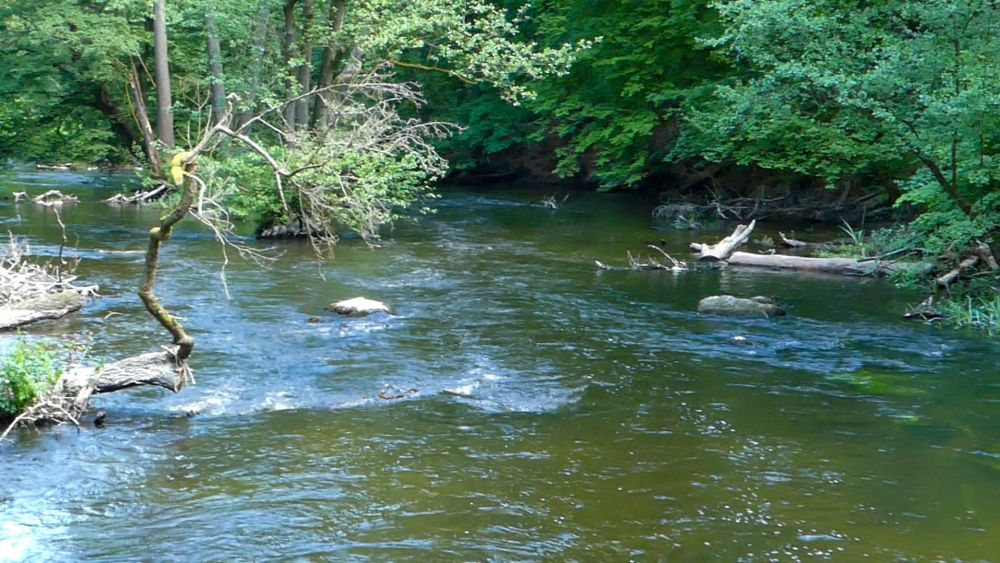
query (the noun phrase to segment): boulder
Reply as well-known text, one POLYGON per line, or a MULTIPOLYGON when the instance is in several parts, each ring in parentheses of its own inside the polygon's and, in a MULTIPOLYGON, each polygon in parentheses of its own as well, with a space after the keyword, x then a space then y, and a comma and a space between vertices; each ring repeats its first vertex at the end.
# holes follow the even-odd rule
POLYGON ((362 317, 381 312, 391 314, 393 313, 389 306, 381 302, 361 297, 357 297, 351 299, 340 301, 329 305, 328 309, 340 315, 355 317, 362 317))
POLYGON ((720 295, 703 298, 699 303, 698 308, 699 313, 706 313, 742 317, 768 317, 784 315, 785 311, 770 298, 759 296, 748 298, 740 298, 729 295, 720 295))

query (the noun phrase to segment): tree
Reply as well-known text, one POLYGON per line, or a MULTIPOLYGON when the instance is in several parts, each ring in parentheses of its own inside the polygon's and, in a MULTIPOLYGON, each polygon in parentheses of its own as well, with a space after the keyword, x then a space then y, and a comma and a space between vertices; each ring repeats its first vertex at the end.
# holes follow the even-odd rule
POLYGON ((731 59, 742 72, 739 78, 717 90, 717 104, 691 116, 687 149, 715 160, 730 158, 768 168, 795 171, 826 178, 833 184, 845 178, 888 173, 905 192, 901 201, 916 203, 929 212, 923 221, 938 222, 942 213, 952 218, 952 247, 960 247, 995 230, 1000 216, 1000 163, 998 159, 1000 114, 1000 34, 1000 11, 995 0, 941 0, 877 2, 830 0, 743 0, 717 3, 726 31, 706 43, 731 59))
POLYGON ((157 106, 157 130, 158 140, 164 144, 168 149, 173 149, 175 144, 174 135, 174 122, 172 112, 172 94, 166 26, 165 0, 153 0, 153 40, 154 60, 157 106))

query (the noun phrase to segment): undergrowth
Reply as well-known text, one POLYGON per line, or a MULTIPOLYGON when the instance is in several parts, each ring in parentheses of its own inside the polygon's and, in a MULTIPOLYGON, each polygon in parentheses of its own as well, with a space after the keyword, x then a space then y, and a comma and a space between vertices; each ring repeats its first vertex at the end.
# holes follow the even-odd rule
POLYGON ((31 342, 20 336, 10 351, 0 357, 0 419, 16 417, 28 408, 56 383, 62 371, 61 365, 51 347, 43 343, 31 342))

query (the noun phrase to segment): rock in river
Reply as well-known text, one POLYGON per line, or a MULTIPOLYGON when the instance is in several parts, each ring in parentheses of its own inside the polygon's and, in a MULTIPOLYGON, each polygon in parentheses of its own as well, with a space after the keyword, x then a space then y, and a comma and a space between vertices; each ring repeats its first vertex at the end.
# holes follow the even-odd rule
POLYGON ((350 299, 341 301, 331 304, 328 309, 338 314, 348 316, 357 317, 361 317, 380 312, 392 314, 392 310, 384 303, 362 297, 357 297, 350 299))
POLYGON ((784 315, 785 311, 770 298, 759 296, 748 298, 740 298, 729 295, 709 296, 699 301, 698 312, 741 317, 768 317, 784 315))

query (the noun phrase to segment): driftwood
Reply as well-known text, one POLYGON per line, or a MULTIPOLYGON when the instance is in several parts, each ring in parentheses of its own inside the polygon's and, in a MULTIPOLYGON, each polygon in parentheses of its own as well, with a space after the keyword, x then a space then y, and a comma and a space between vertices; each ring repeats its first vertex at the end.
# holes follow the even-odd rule
POLYGON ((638 271, 655 270, 684 271, 688 269, 686 262, 677 260, 655 245, 648 245, 648 247, 657 251, 670 261, 671 265, 666 265, 660 262, 651 256, 644 262, 634 257, 629 250, 627 256, 629 263, 629 268, 616 268, 595 260, 595 264, 599 270, 626 270, 638 271))
POLYGON ((1000 265, 994 255, 989 245, 985 243, 979 243, 975 249, 976 253, 990 269, 995 270, 1000 269, 1000 265))
MULTIPOLYGON (((898 269, 894 264, 886 263, 876 260, 859 260, 847 258, 823 258, 805 257, 775 254, 758 254, 743 252, 735 252, 727 259, 728 263, 733 265, 818 272, 843 275, 886 275, 898 269)), ((692 243, 692 249, 700 251, 701 245, 697 243, 692 243)))
POLYGON ((30 249, 11 236, 4 255, 0 259, 0 330, 14 328, 43 319, 56 319, 81 308, 85 298, 97 295, 98 286, 77 286, 72 283, 78 278, 71 273, 75 265, 67 266, 61 259, 54 265, 39 264, 26 259, 30 249))
POLYGON ((84 302, 84 296, 80 293, 73 290, 39 296, 35 298, 0 307, 0 330, 8 330, 41 320, 60 318, 81 308, 84 302))
POLYGON ((787 237, 784 232, 779 232, 779 241, 778 246, 785 248, 810 249, 815 249, 836 248, 844 245, 846 243, 842 240, 838 240, 823 242, 816 242, 804 241, 787 237))
POLYGON ((953 269, 936 279, 936 284, 941 287, 946 288, 967 270, 973 268, 979 263, 980 259, 978 255, 973 255, 964 259, 956 266, 953 269))
POLYGON ((36 164, 36 169, 44 171, 71 171, 76 170, 76 166, 71 163, 65 163, 61 164, 48 165, 42 164, 36 164))
POLYGON ((79 201, 77 197, 75 196, 64 194, 58 190, 50 190, 40 195, 32 198, 33 202, 39 205, 48 206, 56 206, 79 201))
POLYGON ((131 196, 127 196, 119 193, 102 201, 108 204, 115 205, 124 205, 131 204, 138 205, 158 200, 169 191, 170 186, 166 184, 162 184, 155 188, 142 192, 137 192, 131 196))
POLYGON ((904 318, 908 320, 917 320, 932 321, 943 317, 944 315, 940 310, 935 307, 934 300, 934 296, 930 296, 918 305, 910 308, 904 315, 904 318))
POLYGON ((178 361, 175 347, 170 350, 148 353, 124 359, 98 368, 86 367, 77 367, 69 369, 44 396, 12 422, 0 437, 1 442, 14 427, 71 422, 78 425, 80 417, 89 409, 90 400, 93 395, 118 391, 139 386, 157 386, 176 392, 194 380, 191 371, 184 361, 178 361))
POLYGON ((734 252, 737 248, 748 240, 755 226, 755 220, 748 225, 738 225, 734 232, 716 244, 712 245, 702 244, 698 246, 699 255, 698 261, 726 261, 734 252))

